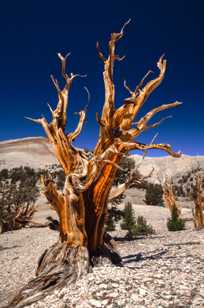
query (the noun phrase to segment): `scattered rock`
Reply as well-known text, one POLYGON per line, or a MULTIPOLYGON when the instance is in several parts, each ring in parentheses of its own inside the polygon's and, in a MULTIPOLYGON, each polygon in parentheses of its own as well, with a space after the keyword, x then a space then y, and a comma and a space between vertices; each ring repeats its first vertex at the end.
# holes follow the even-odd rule
MULTIPOLYGON (((124 267, 116 267, 107 265, 106 267, 95 267, 90 273, 78 280, 76 284, 64 287, 62 290, 57 290, 40 301, 29 306, 28 308, 91 308, 95 307, 108 308, 117 308, 115 307, 128 308, 141 307, 148 308, 167 308, 174 307, 203 308, 204 298, 204 230, 196 231, 190 229, 178 232, 169 232, 164 228, 158 234, 151 236, 138 239, 134 241, 121 242, 117 242, 119 252, 126 262, 124 267), (186 242, 200 242, 199 244, 185 245, 186 242), (167 244, 175 244, 180 243, 182 245, 172 245, 164 246, 167 244), (139 253, 140 258, 137 257, 139 253)), ((38 259, 45 248, 51 246, 57 239, 58 233, 46 228, 41 229, 24 229, 13 232, 4 233, 0 235, 1 246, 0 257, 0 307, 5 306, 15 294, 34 274, 38 259)), ((160 221, 158 217, 153 222, 155 227, 160 221)), ((151 217, 151 210, 148 216, 151 217)), ((146 219, 150 222, 150 217, 146 219)))

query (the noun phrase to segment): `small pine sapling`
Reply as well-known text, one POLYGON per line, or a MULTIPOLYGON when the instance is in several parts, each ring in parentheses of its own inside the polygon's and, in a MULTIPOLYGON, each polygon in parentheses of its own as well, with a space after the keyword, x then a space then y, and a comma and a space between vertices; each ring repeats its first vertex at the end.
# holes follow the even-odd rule
POLYGON ((121 229, 126 230, 128 230, 130 233, 132 229, 133 229, 135 225, 135 221, 134 210, 133 210, 131 202, 127 202, 125 205, 124 212, 123 222, 121 224, 121 229))
POLYGON ((134 236, 143 235, 148 235, 155 234, 155 231, 151 225, 147 223, 146 219, 142 216, 138 216, 136 220, 136 224, 134 228, 133 229, 133 234, 134 236))
POLYGON ((167 223, 167 227, 169 231, 180 231, 185 229, 185 221, 179 217, 179 213, 177 208, 175 205, 172 209, 171 214, 171 218, 168 219, 167 223))
POLYGON ((133 205, 129 202, 127 202, 125 206, 124 213, 123 223, 121 224, 121 228, 127 230, 128 232, 126 236, 126 238, 131 239, 135 238, 137 236, 141 235, 145 235, 154 234, 155 232, 152 226, 148 224, 147 223, 146 219, 142 216, 138 216, 136 219, 134 213, 132 206, 133 205))

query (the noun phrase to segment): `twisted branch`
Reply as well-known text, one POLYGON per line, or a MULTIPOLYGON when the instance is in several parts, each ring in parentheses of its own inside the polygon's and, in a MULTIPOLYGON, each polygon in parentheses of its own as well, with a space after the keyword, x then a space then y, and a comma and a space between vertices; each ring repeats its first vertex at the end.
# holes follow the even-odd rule
POLYGON ((130 129, 132 123, 134 119, 147 99, 154 90, 159 86, 163 79, 166 71, 166 60, 161 56, 157 64, 157 66, 159 70, 159 75, 154 79, 150 81, 142 88, 143 84, 145 80, 149 75, 152 71, 148 71, 147 73, 140 82, 136 88, 135 91, 130 90, 130 88, 126 86, 125 86, 128 91, 131 95, 125 99, 123 105, 117 109, 114 115, 113 120, 114 126, 119 126, 120 128, 125 130, 130 129))
POLYGON ((172 156, 175 157, 179 157, 181 156, 181 152, 177 152, 173 151, 170 145, 168 144, 149 144, 149 145, 141 143, 134 141, 136 142, 131 142, 123 143, 123 144, 127 151, 136 150, 147 151, 145 150, 155 149, 162 150, 166 152, 172 156))

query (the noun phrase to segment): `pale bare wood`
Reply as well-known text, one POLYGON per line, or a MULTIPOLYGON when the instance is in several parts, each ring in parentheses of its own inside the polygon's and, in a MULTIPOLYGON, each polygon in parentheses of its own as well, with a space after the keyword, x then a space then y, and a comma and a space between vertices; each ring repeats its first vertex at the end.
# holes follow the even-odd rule
POLYGON ((193 212, 193 217, 194 225, 195 229, 199 229, 197 230, 204 228, 204 222, 203 205, 203 197, 202 192, 203 194, 202 183, 202 178, 200 174, 197 174, 196 177, 196 184, 195 189, 194 202, 195 206, 192 212, 193 212))
MULTIPOLYGON (((116 54, 116 44, 124 35, 124 30, 129 21, 125 23, 120 32, 116 33, 112 33, 108 45, 108 56, 106 59, 100 48, 98 43, 97 46, 98 53, 104 64, 104 70, 103 75, 105 91, 105 97, 101 119, 97 113, 97 120, 100 126, 100 133, 98 142, 94 150, 94 154, 92 159, 88 160, 83 150, 75 148, 72 143, 81 133, 87 115, 83 109, 79 114, 79 121, 77 127, 73 132, 66 134, 65 129, 67 121, 67 111, 69 99, 69 94, 72 83, 75 78, 85 76, 70 74, 66 74, 66 66, 69 53, 65 56, 58 52, 61 66, 61 74, 65 82, 65 86, 61 89, 59 83, 55 77, 51 76, 51 79, 58 94, 58 101, 56 109, 52 109, 48 104, 52 116, 52 120, 49 124, 44 118, 31 120, 42 125, 50 141, 54 146, 56 156, 64 170, 66 177, 64 189, 64 194, 62 197, 57 191, 52 182, 47 183, 47 189, 46 194, 50 200, 49 194, 54 196, 52 202, 62 220, 61 229, 65 228, 61 234, 69 234, 73 239, 73 234, 79 227, 79 222, 84 221, 84 203, 80 196, 90 189, 93 190, 93 214, 96 215, 97 224, 94 237, 94 247, 97 247, 97 238, 98 226, 104 225, 100 221, 107 209, 107 201, 113 179, 117 169, 120 168, 119 163, 122 156, 130 150, 136 149, 141 150, 145 153, 150 149, 161 149, 173 156, 178 157, 181 155, 173 151, 170 145, 166 144, 142 144, 133 140, 138 134, 147 129, 157 127, 164 119, 148 126, 149 121, 157 112, 178 106, 179 102, 163 105, 153 109, 138 121, 135 129, 130 127, 135 117, 147 98, 162 81, 166 70, 166 60, 161 57, 157 63, 160 73, 156 78, 144 84, 151 71, 147 72, 133 92, 124 81, 124 85, 130 94, 129 98, 125 99, 123 106, 115 110, 115 87, 113 79, 114 67, 115 61, 123 59, 116 54), (83 216, 74 220, 74 203, 78 204, 78 213, 83 216), (75 224, 75 226, 70 227, 69 224, 75 224), (64 218, 70 216, 70 218, 64 218)), ((83 242, 87 235, 83 228, 84 237, 83 242)))
POLYGON ((133 137, 137 137, 138 136, 143 132, 151 128, 154 128, 159 126, 162 122, 168 118, 169 118, 169 116, 161 119, 161 120, 151 125, 147 125, 148 123, 152 118, 154 116, 158 113, 165 110, 176 107, 182 104, 181 102, 173 102, 175 103, 165 104, 153 109, 150 111, 138 121, 135 129, 133 129, 129 130, 129 131, 133 137))
POLYGON ((148 144, 150 145, 140 143, 135 141, 136 142, 123 143, 124 147, 129 151, 134 150, 141 150, 143 151, 155 149, 160 150, 162 150, 166 152, 172 156, 175 157, 179 157, 181 156, 181 152, 177 152, 173 151, 172 147, 168 144, 148 144))
POLYGON ((81 110, 83 111, 81 111, 77 114, 79 114, 79 120, 78 125, 74 132, 71 133, 67 135, 69 142, 70 142, 74 141, 80 134, 84 124, 86 117, 85 111, 81 110))
POLYGON ((179 217, 181 214, 181 210, 178 205, 176 201, 176 198, 173 189, 173 185, 172 178, 168 177, 166 177, 166 178, 163 185, 163 197, 165 206, 170 210, 171 214, 172 214, 175 209, 179 217))
POLYGON ((158 76, 154 79, 150 81, 142 88, 140 87, 143 85, 144 81, 148 75, 149 75, 150 71, 146 74, 135 90, 130 92, 131 96, 125 99, 124 101, 124 105, 123 105, 117 109, 114 115, 113 121, 115 126, 116 125, 120 125, 120 128, 125 130, 130 129, 132 123, 134 119, 135 118, 145 102, 152 92, 159 86, 163 79, 166 71, 166 61, 162 56, 159 60, 157 64, 157 66, 160 72, 158 76))
POLYGON ((135 171, 131 172, 127 179, 125 183, 115 186, 112 187, 109 194, 108 200, 109 202, 117 198, 124 193, 129 188, 134 187, 138 187, 143 183, 149 178, 151 177, 154 170, 154 167, 149 174, 145 176, 142 176, 139 172, 135 171))
MULTIPOLYGON (((95 149, 95 153, 100 153, 104 148, 105 142, 104 138, 110 138, 110 130, 113 126, 113 118, 115 111, 115 87, 113 79, 114 65, 116 60, 120 61, 124 59, 124 57, 119 57, 115 52, 116 47, 116 43, 123 37, 125 27, 130 23, 130 19, 122 26, 120 33, 112 33, 108 44, 109 50, 109 54, 107 58, 103 54, 100 49, 99 43, 97 43, 97 50, 100 58, 104 64, 104 69, 103 76, 105 92, 105 98, 103 107, 102 114, 100 122, 98 118, 98 123, 104 123, 105 127, 105 133, 102 124, 100 127, 100 138, 98 143, 95 149)), ((106 148, 109 143, 106 143, 106 148)))

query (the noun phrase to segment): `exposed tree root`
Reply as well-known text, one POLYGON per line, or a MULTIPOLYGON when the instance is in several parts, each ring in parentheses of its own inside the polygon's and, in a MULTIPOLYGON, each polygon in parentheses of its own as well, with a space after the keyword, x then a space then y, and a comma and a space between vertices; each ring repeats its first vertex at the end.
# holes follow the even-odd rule
POLYGON ((122 266, 122 259, 116 251, 114 246, 113 241, 109 235, 106 235, 104 246, 99 248, 90 256, 86 247, 73 247, 68 246, 66 242, 61 243, 60 240, 43 253, 39 260, 35 278, 28 282, 28 284, 23 287, 18 294, 8 306, 10 308, 20 308, 31 304, 47 296, 52 291, 70 284, 76 282, 82 275, 86 274, 90 271, 92 266, 100 266, 108 263, 120 266, 122 266))
POLYGON ((38 267, 36 273, 37 277, 28 282, 28 284, 22 288, 18 294, 8 306, 9 308, 16 307, 16 308, 25 307, 25 306, 35 302, 49 294, 53 289, 61 288, 66 285, 74 282, 82 275, 88 272, 90 265, 88 252, 86 247, 72 247, 68 246, 66 242, 58 242, 44 252, 39 261, 38 267))

